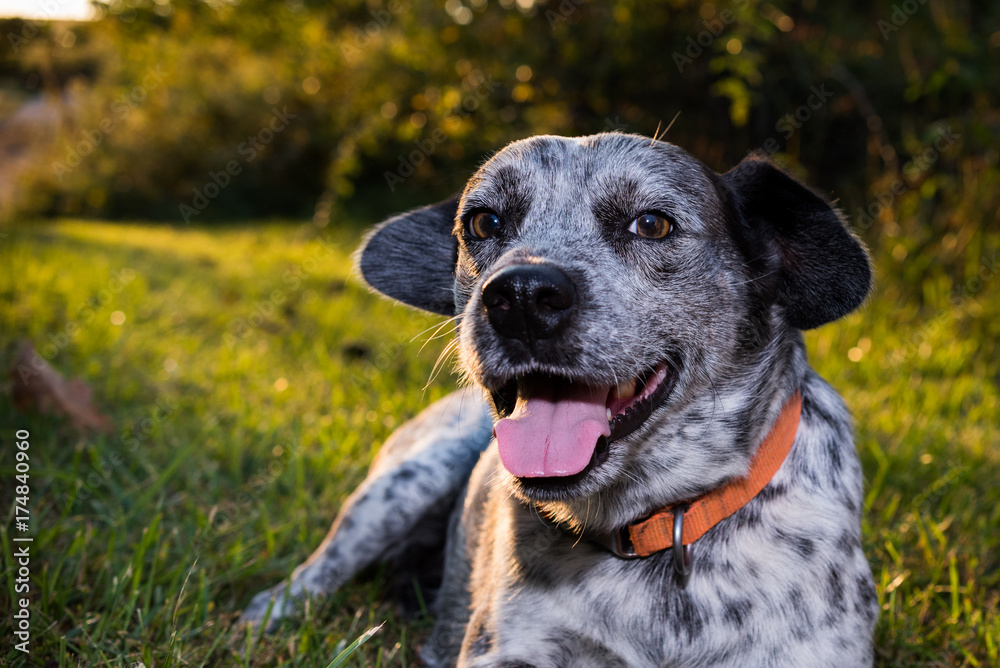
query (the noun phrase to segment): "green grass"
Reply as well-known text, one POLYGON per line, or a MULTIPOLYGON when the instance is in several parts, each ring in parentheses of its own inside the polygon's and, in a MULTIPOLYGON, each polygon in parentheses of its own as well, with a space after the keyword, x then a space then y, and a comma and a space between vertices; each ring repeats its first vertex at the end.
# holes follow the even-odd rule
MULTIPOLYGON (((32 658, 56 666, 327 666, 368 628, 386 624, 342 665, 411 666, 430 621, 396 615, 383 574, 376 572, 309 606, 305 614, 263 640, 234 632, 233 623, 253 593, 280 580, 319 543, 344 497, 360 482, 376 448, 394 427, 454 386, 445 372, 424 389, 445 338, 424 343, 440 319, 422 316, 372 296, 350 276, 350 253, 358 241, 358 231, 321 231, 297 224, 193 229, 67 221, 12 228, 0 242, 0 364, 9 369, 16 340, 29 339, 64 375, 84 378, 116 429, 109 435, 76 432, 61 418, 15 412, 8 391, 0 394, 3 568, 11 574, 14 460, 10 443, 15 429, 30 430, 32 658), (121 311, 125 322, 112 325, 112 314, 121 311)), ((881 259, 882 287, 862 312, 807 335, 814 366, 843 393, 857 420, 857 441, 868 482, 864 534, 883 609, 877 631, 879 666, 1000 665, 1000 427, 999 371, 1000 277, 952 302, 944 277, 909 286, 892 280, 896 269, 890 256, 881 259)), ((0 587, 0 609, 9 610, 15 582, 8 576, 0 587)), ((15 666, 22 658, 5 639, 0 655, 15 666)))

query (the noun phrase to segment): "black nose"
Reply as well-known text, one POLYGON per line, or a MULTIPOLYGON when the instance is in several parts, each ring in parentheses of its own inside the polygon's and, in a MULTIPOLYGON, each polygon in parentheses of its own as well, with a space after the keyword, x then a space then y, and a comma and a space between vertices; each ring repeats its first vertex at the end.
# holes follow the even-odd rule
POLYGON ((531 264, 510 266, 498 272, 485 283, 482 290, 482 297, 490 323, 500 335, 529 343, 535 340, 549 338, 559 332, 573 313, 576 302, 576 292, 573 282, 562 270, 548 264, 531 264))

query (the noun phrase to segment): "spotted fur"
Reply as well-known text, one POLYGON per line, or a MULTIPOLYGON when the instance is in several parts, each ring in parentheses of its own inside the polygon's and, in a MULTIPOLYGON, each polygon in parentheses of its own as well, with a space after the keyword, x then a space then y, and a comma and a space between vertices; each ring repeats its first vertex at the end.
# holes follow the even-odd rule
POLYGON ((438 621, 421 654, 427 665, 476 667, 645 666, 871 666, 877 606, 870 569, 861 549, 862 478, 848 412, 838 394, 809 367, 800 331, 837 319, 859 306, 869 290, 870 271, 866 252, 826 201, 763 159, 748 159, 728 174, 718 175, 674 145, 615 133, 575 139, 539 137, 513 143, 484 164, 456 199, 392 219, 371 234, 359 258, 363 276, 375 289, 419 308, 456 316, 460 369, 474 386, 437 404, 393 435, 368 478, 346 504, 323 546, 292 575, 289 591, 279 587, 256 596, 244 618, 259 620, 274 594, 277 619, 288 613, 290 598, 332 591, 364 566, 414 547, 445 542, 443 578, 434 606, 438 621), (605 386, 635 376, 665 361, 677 379, 667 399, 637 430, 611 444, 607 461, 558 494, 525 487, 500 465, 484 395, 527 373, 542 372, 605 386), (802 391, 802 417, 791 453, 761 494, 695 542, 691 580, 683 587, 667 552, 632 561, 618 558, 585 536, 617 529, 659 507, 694 498, 746 473, 750 459, 793 392, 802 391), (556 337, 529 347, 507 339, 491 327, 481 300, 482 285, 505 266, 549 262, 571 278, 580 302, 569 326, 556 337), (677 226, 664 240, 640 239, 624 230, 628 222, 644 211, 665 212, 677 226), (468 216, 483 210, 496 212, 505 223, 501 234, 486 240, 469 237, 468 216))

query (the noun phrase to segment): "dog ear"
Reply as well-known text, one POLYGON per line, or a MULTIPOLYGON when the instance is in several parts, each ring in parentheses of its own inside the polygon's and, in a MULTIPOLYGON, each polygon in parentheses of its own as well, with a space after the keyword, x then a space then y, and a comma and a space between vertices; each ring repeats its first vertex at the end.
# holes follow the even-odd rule
POLYGON ((419 309, 450 316, 455 314, 454 295, 455 268, 458 250, 457 239, 452 235, 459 197, 455 196, 445 201, 408 212, 392 218, 378 225, 366 238, 357 255, 357 266, 369 286, 387 296, 419 309))
POLYGON ((865 300, 871 285, 872 273, 867 252, 862 242, 847 229, 839 213, 819 195, 766 160, 751 156, 721 177, 731 195, 729 207, 750 264, 769 274, 776 272, 776 280, 764 280, 773 286, 773 298, 784 307, 788 323, 799 329, 811 329, 835 320, 851 312, 865 300))

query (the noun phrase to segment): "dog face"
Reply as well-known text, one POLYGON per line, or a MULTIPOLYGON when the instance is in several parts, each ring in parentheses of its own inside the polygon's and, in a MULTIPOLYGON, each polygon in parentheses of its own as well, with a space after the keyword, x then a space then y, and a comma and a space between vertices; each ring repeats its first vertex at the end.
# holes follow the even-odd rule
POLYGON ((705 405, 727 404, 716 388, 737 388, 751 398, 784 340, 802 330, 839 318, 861 304, 869 289, 870 271, 866 253, 827 202, 764 160, 750 158, 725 175, 716 174, 675 145, 630 135, 604 134, 584 138, 536 137, 508 145, 480 168, 458 198, 391 219, 369 236, 359 258, 362 275, 378 291, 419 308, 456 317, 461 368, 492 397, 498 420, 495 430, 500 456, 516 494, 526 500, 574 504, 615 497, 638 501, 651 471, 669 474, 657 476, 657 502, 682 499, 744 470, 751 453, 738 442, 709 443, 702 452, 672 446, 677 429, 707 418, 705 405))

